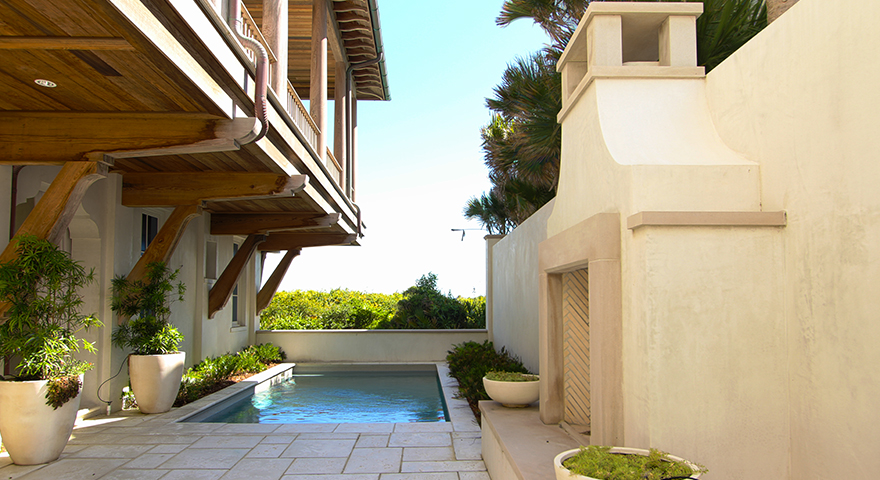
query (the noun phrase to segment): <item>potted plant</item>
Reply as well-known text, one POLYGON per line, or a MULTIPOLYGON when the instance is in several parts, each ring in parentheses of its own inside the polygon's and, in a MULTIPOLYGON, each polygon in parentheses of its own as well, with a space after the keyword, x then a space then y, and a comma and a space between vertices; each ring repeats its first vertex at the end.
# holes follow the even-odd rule
POLYGON ((517 372, 495 371, 490 371, 483 378, 484 388, 491 399, 507 407, 525 407, 539 399, 539 379, 538 375, 517 372))
POLYGON ((116 347, 133 351, 129 358, 129 373, 131 385, 138 407, 142 413, 163 413, 171 409, 179 389, 185 360, 185 353, 178 350, 184 336, 168 321, 171 311, 170 307, 174 300, 183 300, 185 285, 177 280, 179 269, 172 272, 164 262, 153 262, 148 265, 143 279, 131 281, 124 277, 117 277, 112 281, 111 294, 111 309, 122 317, 130 319, 118 327, 112 334, 112 342, 116 347))
POLYGON ((0 434, 13 462, 20 465, 30 465, 51 462, 59 457, 71 434, 79 407, 83 373, 92 368, 92 364, 73 358, 73 354, 81 349, 95 353, 93 344, 77 338, 78 332, 91 327, 100 327, 101 323, 96 317, 78 312, 84 301, 76 289, 94 282, 93 272, 89 272, 50 242, 31 235, 23 235, 16 238, 16 258, 0 265, 0 304, 7 308, 5 322, 0 325, 0 354, 13 364, 13 374, 0 380, 0 434))
POLYGON ((633 448, 598 446, 597 445, 565 451, 556 456, 554 460, 554 467, 557 480, 660 480, 683 479, 699 479, 701 474, 708 471, 704 467, 655 449, 650 450, 633 448))

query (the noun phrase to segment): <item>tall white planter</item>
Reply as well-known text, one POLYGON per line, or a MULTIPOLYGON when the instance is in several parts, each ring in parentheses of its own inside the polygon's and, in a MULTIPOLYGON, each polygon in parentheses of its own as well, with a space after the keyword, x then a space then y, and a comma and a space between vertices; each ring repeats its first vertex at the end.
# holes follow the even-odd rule
POLYGON ((185 359, 185 352, 178 352, 169 354, 149 355, 129 355, 129 373, 132 389, 139 408, 142 413, 163 413, 170 410, 177 396, 182 376, 185 359))
POLYGON ((36 381, 0 381, 0 436, 13 462, 18 465, 33 465, 51 462, 59 458, 71 435, 80 403, 81 393, 56 410, 46 404, 47 380, 36 381))

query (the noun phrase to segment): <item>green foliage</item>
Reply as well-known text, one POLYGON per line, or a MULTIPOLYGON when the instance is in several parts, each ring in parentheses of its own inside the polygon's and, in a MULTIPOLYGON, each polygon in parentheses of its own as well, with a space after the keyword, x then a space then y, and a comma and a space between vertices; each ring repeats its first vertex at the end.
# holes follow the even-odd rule
POLYGON ((485 299, 481 297, 469 301, 464 299, 454 297, 450 294, 443 295, 437 287, 437 276, 431 272, 420 278, 413 287, 408 288, 403 294, 403 298, 397 303, 397 311, 391 319, 379 324, 379 328, 402 329, 452 329, 485 328, 485 299))
POLYGON ((489 371, 485 376, 486 379, 494 381, 513 382, 531 382, 538 381, 539 377, 537 375, 518 373, 520 372, 493 371, 489 371))
POLYGON ((706 469, 698 466, 698 471, 695 471, 685 463, 669 461, 666 453, 651 448, 649 456, 609 453, 610 447, 593 445, 588 447, 581 447, 580 452, 564 461, 563 465, 574 473, 581 475, 604 480, 659 480, 679 477, 686 478, 698 473, 706 473, 706 469))
POLYGON ((496 352, 492 342, 486 341, 481 344, 473 341, 455 345, 448 353, 446 360, 450 370, 450 375, 457 379, 459 383, 459 396, 465 398, 476 412, 477 401, 490 399, 483 386, 482 379, 489 371, 496 371, 530 373, 522 364, 520 360, 510 354, 502 347, 501 352, 496 352))
POLYGON ((261 328, 267 330, 357 329, 375 328, 378 323, 388 319, 394 314, 397 302, 403 297, 399 294, 372 294, 340 289, 335 289, 329 292, 305 291, 280 292, 275 294, 269 306, 262 311, 260 318, 261 328))
MULTIPOLYGON (((78 289, 94 282, 93 272, 87 272, 65 252, 58 249, 54 244, 31 235, 17 236, 16 252, 17 257, 0 265, 0 301, 9 304, 7 321, 0 326, 0 355, 19 357, 20 361, 13 372, 19 380, 50 380, 79 375, 93 367, 90 363, 75 359, 72 355, 82 349, 95 353, 93 344, 76 338, 76 334, 91 327, 98 327, 102 324, 96 317, 79 313, 83 301, 78 289)), ((79 381, 72 396, 53 396, 50 402, 63 404, 79 392, 79 381)), ((63 380, 56 388, 68 385, 63 380)))
POLYGON ((132 319, 120 326, 112 333, 111 338, 114 345, 123 349, 130 349, 134 355, 148 355, 172 353, 178 351, 179 344, 183 341, 183 335, 170 323, 162 322, 153 315, 148 315, 132 319))
POLYGON ((231 378, 237 375, 258 373, 266 370, 268 364, 277 363, 286 358, 286 354, 278 347, 271 344, 262 344, 254 346, 250 346, 235 354, 226 354, 216 357, 210 357, 205 359, 187 370, 183 376, 175 405, 179 406, 196 400, 219 389, 231 382, 231 378))
POLYGON ((120 276, 113 278, 111 288, 111 309, 122 317, 130 317, 137 316, 117 328, 112 335, 113 344, 122 349, 131 349, 135 355, 167 354, 177 351, 184 336, 168 321, 171 311, 171 304, 175 301, 182 301, 185 293, 185 284, 176 281, 180 270, 171 271, 164 262, 151 262, 147 266, 144 278, 132 281, 120 276))

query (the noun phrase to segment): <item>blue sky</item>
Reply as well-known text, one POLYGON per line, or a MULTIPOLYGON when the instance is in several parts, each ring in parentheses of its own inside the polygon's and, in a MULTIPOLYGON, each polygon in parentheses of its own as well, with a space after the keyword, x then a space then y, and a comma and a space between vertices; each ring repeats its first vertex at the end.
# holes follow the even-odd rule
MULTIPOLYGON (((525 19, 503 29, 494 24, 502 1, 457 0, 440 3, 408 0, 378 0, 391 97, 391 102, 359 102, 359 158, 356 203, 361 206, 367 228, 361 247, 322 247, 306 249, 293 263, 279 290, 344 288, 385 294, 404 290, 429 271, 437 274, 440 290, 466 296, 485 294, 485 231, 468 231, 462 242, 460 232, 452 232, 451 228, 479 228, 477 224, 465 221, 461 213, 467 199, 490 189, 480 147, 480 128, 490 120, 485 103, 509 62, 541 48, 547 39, 541 30, 525 19)), ((266 279, 278 261, 281 254, 268 256, 266 279)))

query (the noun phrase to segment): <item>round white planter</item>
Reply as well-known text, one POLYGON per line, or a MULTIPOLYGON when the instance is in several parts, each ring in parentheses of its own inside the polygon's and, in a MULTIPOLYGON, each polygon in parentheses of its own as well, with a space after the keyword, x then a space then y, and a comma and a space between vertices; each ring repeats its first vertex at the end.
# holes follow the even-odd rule
POLYGON ((483 376, 483 382, 485 390, 492 400, 498 402, 507 407, 525 407, 539 399, 539 380, 526 382, 511 382, 490 380, 483 376))
POLYGON ((56 410, 46 404, 47 379, 37 381, 0 381, 0 436, 13 462, 18 465, 32 465, 46 463, 56 460, 66 445, 72 432, 80 402, 81 394, 70 400, 56 410))
MULTIPOLYGON (((562 452, 554 458, 554 467, 557 480, 601 480, 596 478, 571 473, 571 472, 561 464, 569 458, 579 453, 580 449, 573 449, 562 452)), ((650 450, 624 447, 612 447, 609 451, 609 453, 640 455, 646 456, 650 454, 650 450)), ((667 458, 673 461, 678 461, 685 462, 693 471, 698 471, 698 467, 694 464, 682 458, 672 455, 667 455, 667 458)), ((697 479, 701 476, 698 472, 690 476, 697 479)))
POLYGON ((178 394, 185 360, 185 352, 175 352, 177 353, 154 355, 129 355, 129 374, 132 388, 139 410, 143 413, 163 413, 170 410, 178 394))

